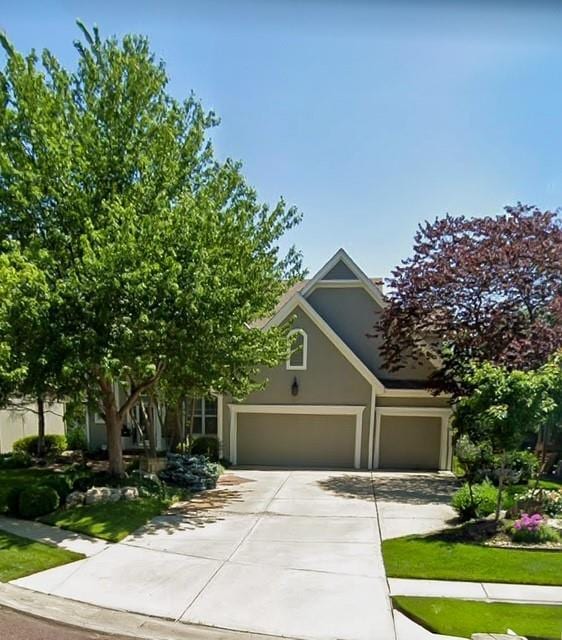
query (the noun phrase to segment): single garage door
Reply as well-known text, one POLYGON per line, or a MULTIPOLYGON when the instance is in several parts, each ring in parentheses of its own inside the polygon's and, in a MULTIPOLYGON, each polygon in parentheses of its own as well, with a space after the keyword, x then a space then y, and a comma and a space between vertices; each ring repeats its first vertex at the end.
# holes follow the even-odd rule
POLYGON ((251 414, 240 413, 238 417, 237 430, 237 464, 292 467, 331 467, 352 468, 354 463, 355 433, 356 416, 346 415, 251 414))
POLYGON ((389 469, 414 469, 435 470, 439 468, 441 437, 441 419, 437 417, 395 416, 381 415, 380 454, 379 467, 389 469))

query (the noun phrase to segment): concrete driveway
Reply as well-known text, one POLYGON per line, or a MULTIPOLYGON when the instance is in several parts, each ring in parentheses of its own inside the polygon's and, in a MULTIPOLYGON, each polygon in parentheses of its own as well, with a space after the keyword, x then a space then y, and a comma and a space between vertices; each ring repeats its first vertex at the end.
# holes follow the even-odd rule
POLYGON ((380 550, 380 540, 371 474, 358 472, 238 470, 225 473, 218 488, 159 518, 123 541, 88 559, 18 580, 15 584, 96 605, 217 627, 296 638, 358 640, 390 640, 395 637, 387 585, 380 550))
MULTIPOLYGON (((207 492, 151 522, 119 544, 112 545, 91 558, 15 581, 18 585, 91 604, 209 626, 272 635, 315 640, 394 640, 395 632, 380 547, 380 535, 372 473, 366 472, 259 470, 233 470, 224 475, 217 490, 207 492)), ((436 527, 439 517, 450 515, 442 505, 433 505, 435 487, 428 473, 411 480, 409 474, 376 474, 375 483, 385 536, 414 527, 417 517, 423 527, 436 527)))
POLYGON ((457 515, 450 505, 451 497, 458 484, 452 473, 446 472, 437 473, 419 472, 373 472, 382 540, 414 534, 424 534, 439 530, 456 522, 457 515))

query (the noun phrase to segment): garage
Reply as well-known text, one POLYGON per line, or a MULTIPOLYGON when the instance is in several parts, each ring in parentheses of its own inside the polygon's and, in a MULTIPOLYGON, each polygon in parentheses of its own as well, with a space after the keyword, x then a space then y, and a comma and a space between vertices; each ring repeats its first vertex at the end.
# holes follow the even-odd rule
POLYGON ((359 468, 363 407, 349 406, 303 406, 231 405, 230 450, 234 464, 302 468, 359 468))
POLYGON ((443 468, 442 452, 443 440, 443 420, 440 416, 406 415, 380 415, 378 422, 379 432, 379 468, 383 469, 434 470, 443 468))

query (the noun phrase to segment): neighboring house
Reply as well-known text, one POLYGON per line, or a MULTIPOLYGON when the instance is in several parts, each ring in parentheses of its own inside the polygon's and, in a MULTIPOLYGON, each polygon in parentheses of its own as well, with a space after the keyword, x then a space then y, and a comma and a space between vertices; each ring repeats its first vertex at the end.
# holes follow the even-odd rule
MULTIPOLYGON (((425 389, 425 384, 435 365, 428 361, 425 366, 405 367, 394 374, 382 369, 379 339, 368 337, 385 304, 380 280, 369 279, 341 248, 312 279, 298 283, 282 299, 274 315, 259 324, 263 329, 291 321, 290 342, 293 350, 286 362, 261 372, 267 386, 239 402, 225 396, 197 402, 195 433, 217 436, 222 444, 222 455, 238 465, 403 469, 449 469, 451 465, 450 410, 447 397, 435 397, 425 389)), ((90 416, 88 430, 90 445, 97 448, 106 441, 102 417, 90 416)), ((166 417, 157 423, 157 447, 164 450, 166 442, 166 417)), ((136 443, 124 440, 124 445, 136 443)))
MULTIPOLYGON (((36 407, 34 403, 22 403, 11 408, 0 410, 0 454, 12 452, 13 443, 17 440, 27 436, 37 435, 38 431, 38 419, 35 411, 36 407)), ((64 435, 65 429, 63 416, 64 412, 64 405, 61 403, 46 404, 45 411, 45 430, 46 434, 57 434, 64 435)))

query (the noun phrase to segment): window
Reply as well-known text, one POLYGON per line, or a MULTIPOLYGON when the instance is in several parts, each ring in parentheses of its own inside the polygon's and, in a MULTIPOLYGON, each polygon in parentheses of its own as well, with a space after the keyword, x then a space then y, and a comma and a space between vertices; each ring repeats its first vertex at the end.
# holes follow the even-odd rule
POLYGON ((289 332, 288 336, 289 350, 289 356, 287 360, 287 370, 306 370, 307 366, 307 335, 305 331, 301 329, 296 329, 289 332))
MULTIPOLYGON (((201 399, 201 398, 195 400, 195 407, 194 418, 193 433, 199 435, 216 435, 218 423, 217 412, 217 399, 214 397, 201 399)), ((191 415, 191 400, 188 398, 186 413, 189 419, 191 415)))

